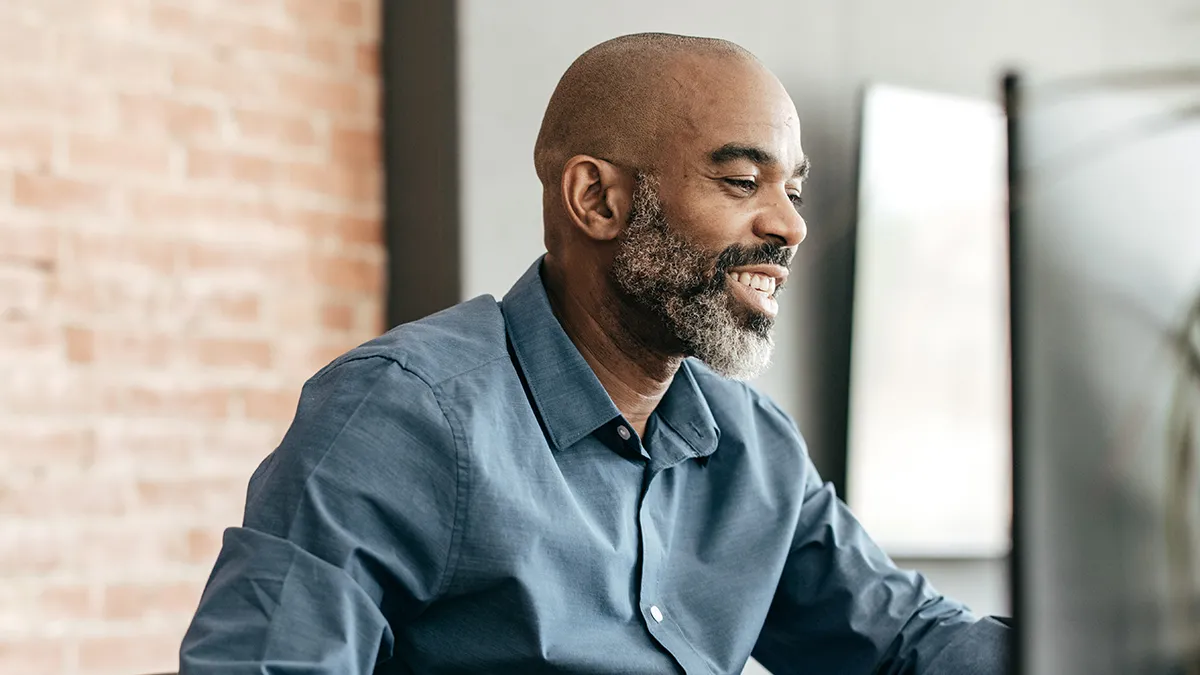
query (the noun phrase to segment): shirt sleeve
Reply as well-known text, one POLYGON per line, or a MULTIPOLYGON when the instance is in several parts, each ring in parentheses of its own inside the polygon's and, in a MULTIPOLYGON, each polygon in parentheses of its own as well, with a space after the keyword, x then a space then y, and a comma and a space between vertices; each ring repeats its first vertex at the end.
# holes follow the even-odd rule
POLYGON ((427 383, 387 358, 371 357, 348 360, 319 373, 304 386, 295 420, 278 448, 260 465, 250 482, 243 526, 227 529, 221 550, 180 651, 180 675, 234 675, 255 673, 366 674, 393 655, 394 627, 410 620, 436 597, 450 567, 458 505, 459 466, 449 422, 427 383))
POLYGON ((829 484, 824 484, 805 453, 804 501, 790 550, 771 608, 752 655, 775 675, 819 673, 901 675, 1003 675, 1008 673, 1008 628, 996 619, 977 620, 963 605, 939 595, 922 575, 899 569, 870 538, 829 484))

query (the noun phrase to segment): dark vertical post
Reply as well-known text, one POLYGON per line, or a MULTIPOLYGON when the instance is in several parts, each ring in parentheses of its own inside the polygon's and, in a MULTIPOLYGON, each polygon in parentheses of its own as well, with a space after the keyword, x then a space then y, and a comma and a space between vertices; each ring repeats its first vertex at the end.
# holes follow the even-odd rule
POLYGON ((407 0, 383 0, 382 9, 381 67, 383 87, 383 151, 385 175, 385 244, 388 256, 386 319, 388 328, 423 317, 459 302, 461 292, 460 245, 457 41, 456 2, 415 2, 407 0))
POLYGON ((850 489, 848 472, 853 330, 858 234, 860 171, 863 150, 862 130, 865 89, 860 87, 856 100, 855 149, 849 171, 852 178, 844 212, 845 234, 834 239, 823 253, 819 274, 822 286, 815 301, 821 329, 820 338, 821 365, 818 369, 825 437, 818 467, 823 478, 834 485, 845 499, 850 489))
POLYGON ((1021 81, 1017 75, 1009 73, 1003 79, 1003 94, 1006 119, 1008 204, 1009 301, 1010 305, 1010 395, 1013 514, 1011 531, 1013 548, 1010 558, 1010 591, 1013 616, 1017 623, 1012 633, 1012 673, 1017 674, 1025 672, 1025 656, 1024 631, 1021 622, 1025 614, 1025 580, 1023 557, 1027 555, 1025 547, 1025 518, 1022 469, 1024 440, 1023 399, 1021 371, 1023 321, 1021 314, 1026 296, 1025 277, 1021 252, 1021 208, 1023 199, 1020 168, 1020 151, 1021 81))

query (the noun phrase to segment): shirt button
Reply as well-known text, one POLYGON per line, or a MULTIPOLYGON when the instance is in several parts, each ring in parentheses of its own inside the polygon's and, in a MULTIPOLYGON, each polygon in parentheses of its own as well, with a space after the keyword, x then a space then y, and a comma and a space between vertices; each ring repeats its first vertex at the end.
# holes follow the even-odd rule
POLYGON ((627 441, 631 438, 631 433, 627 427, 622 425, 617 427, 617 432, 621 439, 627 441))
POLYGON ((664 616, 660 608, 653 604, 650 608, 650 612, 652 617, 655 621, 660 623, 664 620, 664 616))

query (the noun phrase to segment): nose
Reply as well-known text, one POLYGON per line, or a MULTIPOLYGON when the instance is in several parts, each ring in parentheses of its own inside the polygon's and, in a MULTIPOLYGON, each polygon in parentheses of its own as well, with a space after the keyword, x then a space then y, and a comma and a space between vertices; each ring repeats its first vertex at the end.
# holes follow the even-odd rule
POLYGON ((804 240, 807 234, 807 225, 784 189, 779 189, 778 193, 768 206, 766 206, 755 221, 755 233, 759 238, 773 241, 787 247, 796 247, 804 240))

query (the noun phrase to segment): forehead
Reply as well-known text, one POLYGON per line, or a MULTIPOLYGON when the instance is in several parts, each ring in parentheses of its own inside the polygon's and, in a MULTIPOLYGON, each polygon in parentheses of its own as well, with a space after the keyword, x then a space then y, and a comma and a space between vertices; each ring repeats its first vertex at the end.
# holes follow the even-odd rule
POLYGON ((668 81, 676 97, 671 107, 676 113, 668 118, 665 150, 668 161, 704 161, 712 151, 728 144, 734 144, 764 148, 789 167, 803 159, 800 123, 794 104, 782 86, 772 74, 757 63, 712 64, 684 62, 675 66, 668 81))

